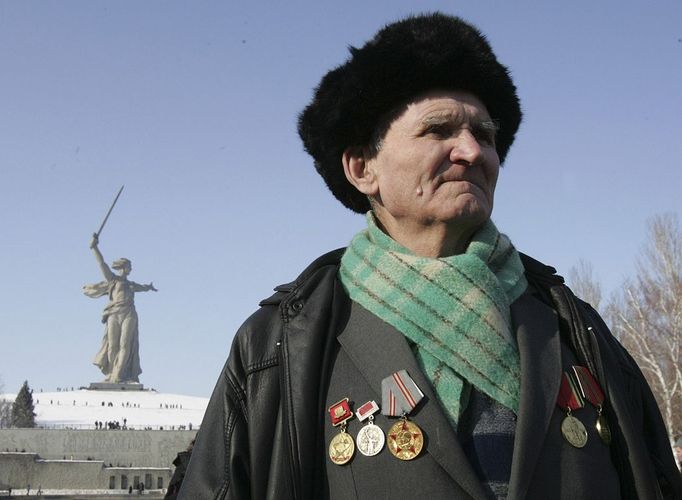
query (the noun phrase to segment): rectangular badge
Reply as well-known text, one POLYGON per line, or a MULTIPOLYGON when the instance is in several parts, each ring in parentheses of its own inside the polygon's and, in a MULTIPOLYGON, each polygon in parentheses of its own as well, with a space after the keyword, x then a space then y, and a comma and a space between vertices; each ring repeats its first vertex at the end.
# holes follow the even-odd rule
POLYGON ((345 398, 330 406, 328 410, 331 420, 333 426, 337 426, 354 416, 349 406, 349 398, 345 398))
POLYGON ((375 401, 372 400, 367 402, 361 406, 356 410, 357 417, 361 422, 378 411, 379 407, 375 401))

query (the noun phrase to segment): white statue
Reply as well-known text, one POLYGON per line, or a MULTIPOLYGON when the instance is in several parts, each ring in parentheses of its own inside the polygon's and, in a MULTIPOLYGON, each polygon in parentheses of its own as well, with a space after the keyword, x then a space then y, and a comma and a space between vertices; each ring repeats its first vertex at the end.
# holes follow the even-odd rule
POLYGON ((138 383, 141 370, 139 358, 138 318, 134 304, 134 292, 158 291, 152 284, 142 285, 131 281, 127 278, 133 268, 129 259, 123 258, 115 260, 110 267, 120 272, 119 276, 114 273, 105 262, 98 246, 98 234, 94 233, 90 245, 93 250, 98 264, 106 280, 99 283, 84 286, 83 290, 86 295, 92 298, 108 295, 109 301, 103 312, 102 321, 106 326, 101 348, 95 357, 93 363, 98 366, 106 377, 104 382, 119 383, 138 383))

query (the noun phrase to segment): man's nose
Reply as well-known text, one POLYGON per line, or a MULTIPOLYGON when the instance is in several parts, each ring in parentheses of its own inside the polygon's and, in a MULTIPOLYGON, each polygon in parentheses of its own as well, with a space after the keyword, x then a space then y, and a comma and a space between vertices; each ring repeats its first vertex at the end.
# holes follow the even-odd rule
POLYGON ((481 161, 483 154, 482 149, 478 141, 472 132, 468 129, 462 128, 456 136, 452 138, 453 143, 450 153, 450 161, 454 163, 462 163, 475 164, 481 161))

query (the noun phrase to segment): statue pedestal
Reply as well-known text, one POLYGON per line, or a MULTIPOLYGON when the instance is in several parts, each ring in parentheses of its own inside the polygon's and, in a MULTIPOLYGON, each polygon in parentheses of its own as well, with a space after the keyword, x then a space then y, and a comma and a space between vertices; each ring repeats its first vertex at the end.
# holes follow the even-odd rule
POLYGON ((123 383, 101 382, 92 382, 89 386, 89 390, 116 391, 140 391, 144 390, 143 384, 139 383, 123 383))

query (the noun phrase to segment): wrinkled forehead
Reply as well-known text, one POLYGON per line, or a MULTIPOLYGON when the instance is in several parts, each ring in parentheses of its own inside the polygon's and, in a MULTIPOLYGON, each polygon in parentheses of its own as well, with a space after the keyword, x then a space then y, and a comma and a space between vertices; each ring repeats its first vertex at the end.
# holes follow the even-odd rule
POLYGON ((472 93, 463 91, 439 91, 420 96, 407 105, 406 112, 411 110, 415 117, 421 121, 427 121, 458 120, 462 121, 475 119, 478 120, 489 120, 491 119, 485 104, 472 93))
POLYGON ((435 90, 420 94, 395 108, 382 119, 374 135, 375 138, 381 138, 395 124, 405 127, 419 127, 443 124, 447 124, 455 126, 470 123, 495 126, 485 104, 475 95, 466 91, 447 91, 435 90))

